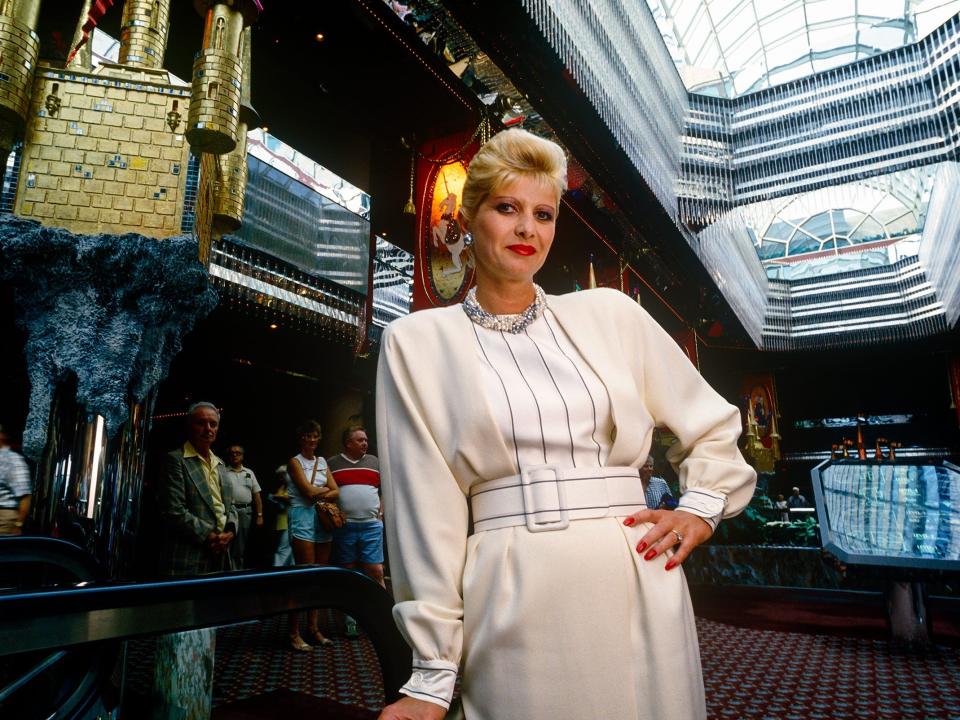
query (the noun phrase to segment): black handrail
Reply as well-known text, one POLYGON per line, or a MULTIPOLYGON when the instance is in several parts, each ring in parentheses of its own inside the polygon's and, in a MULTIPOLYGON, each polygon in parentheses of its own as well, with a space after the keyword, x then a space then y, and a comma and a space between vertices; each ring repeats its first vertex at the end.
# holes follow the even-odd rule
POLYGON ((0 567, 18 564, 35 564, 58 568, 76 578, 102 580, 106 577, 102 568, 86 550, 72 543, 53 538, 24 536, 0 536, 0 567))
MULTIPOLYGON (((412 655, 392 619, 392 597, 364 574, 343 568, 303 566, 255 571, 247 571, 145 582, 94 582, 56 588, 0 593, 0 657, 36 650, 60 649, 89 643, 162 634, 235 623, 308 608, 326 607, 338 609, 355 618, 368 634, 379 659, 387 701, 392 701, 409 675, 412 655)), ((68 558, 83 550, 63 541, 46 538, 0 538, 0 564, 25 561, 26 556, 53 556, 61 549, 68 558)))

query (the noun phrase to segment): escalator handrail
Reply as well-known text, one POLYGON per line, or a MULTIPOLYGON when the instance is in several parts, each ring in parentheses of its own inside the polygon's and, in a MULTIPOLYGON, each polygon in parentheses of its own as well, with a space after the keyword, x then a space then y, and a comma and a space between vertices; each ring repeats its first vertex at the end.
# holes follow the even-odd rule
POLYGON ((0 566, 11 564, 38 564, 58 567, 70 573, 73 577, 103 580, 106 576, 100 564, 84 549, 70 542, 54 538, 35 536, 0 536, 0 566))
MULTIPOLYGON (((259 571, 245 571, 135 583, 100 581, 46 589, 0 593, 0 657, 36 650, 53 650, 95 642, 114 641, 254 620, 306 608, 327 607, 342 610, 355 618, 371 640, 380 662, 386 699, 393 700, 410 673, 411 652, 392 619, 393 598, 374 581, 357 571, 333 567, 300 566, 259 571)), ((20 562, 36 548, 25 544, 22 551, 12 552, 13 562, 20 562)), ((8 561, 4 550, 15 550, 16 543, 0 543, 0 568, 8 561)), ((12 538, 8 540, 50 540, 41 538, 12 538)), ((49 557, 54 546, 46 546, 44 554, 49 557)))

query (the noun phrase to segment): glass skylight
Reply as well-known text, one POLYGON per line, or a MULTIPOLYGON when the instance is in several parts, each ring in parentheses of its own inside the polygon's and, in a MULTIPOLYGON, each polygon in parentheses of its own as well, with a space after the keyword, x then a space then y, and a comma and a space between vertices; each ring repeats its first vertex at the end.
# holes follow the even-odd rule
POLYGON ((960 10, 959 0, 646 0, 688 90, 705 94, 732 98, 836 67, 915 42, 960 10))
POLYGON ((934 165, 894 173, 840 186, 830 187, 774 201, 767 201, 743 208, 743 216, 757 252, 770 277, 797 277, 810 272, 820 275, 843 271, 853 264, 886 264, 906 255, 916 255, 938 166, 934 165), (797 266, 812 262, 817 264, 817 270, 797 266), (860 257, 868 249, 869 255, 860 257))

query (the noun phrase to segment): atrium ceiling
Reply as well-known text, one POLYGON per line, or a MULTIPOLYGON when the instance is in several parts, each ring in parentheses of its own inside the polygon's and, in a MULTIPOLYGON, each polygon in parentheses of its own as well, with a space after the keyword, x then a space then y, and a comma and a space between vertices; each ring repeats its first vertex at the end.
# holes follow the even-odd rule
POLYGON ((733 98, 837 67, 915 42, 960 10, 960 2, 945 0, 788 0, 777 2, 766 0, 646 0, 688 90, 706 95, 733 98))

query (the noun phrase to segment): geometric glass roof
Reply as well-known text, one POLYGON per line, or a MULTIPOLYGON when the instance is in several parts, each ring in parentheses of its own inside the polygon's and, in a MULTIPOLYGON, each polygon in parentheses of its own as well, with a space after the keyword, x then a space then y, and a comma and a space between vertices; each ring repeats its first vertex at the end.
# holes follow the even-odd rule
POLYGON ((733 98, 853 62, 915 42, 960 10, 960 0, 646 0, 688 90, 706 95, 733 98))
POLYGON ((780 277, 799 277, 810 271, 819 275, 842 271, 851 265, 854 253, 872 250, 872 261, 887 254, 892 260, 902 255, 891 246, 909 240, 907 254, 915 254, 922 231, 938 165, 929 165, 756 204, 743 208, 743 216, 758 255, 770 274, 774 267, 795 266, 793 271, 771 274, 780 277), (803 271, 797 264, 816 262, 817 270, 803 271), (823 262, 843 256, 848 262, 823 262))

